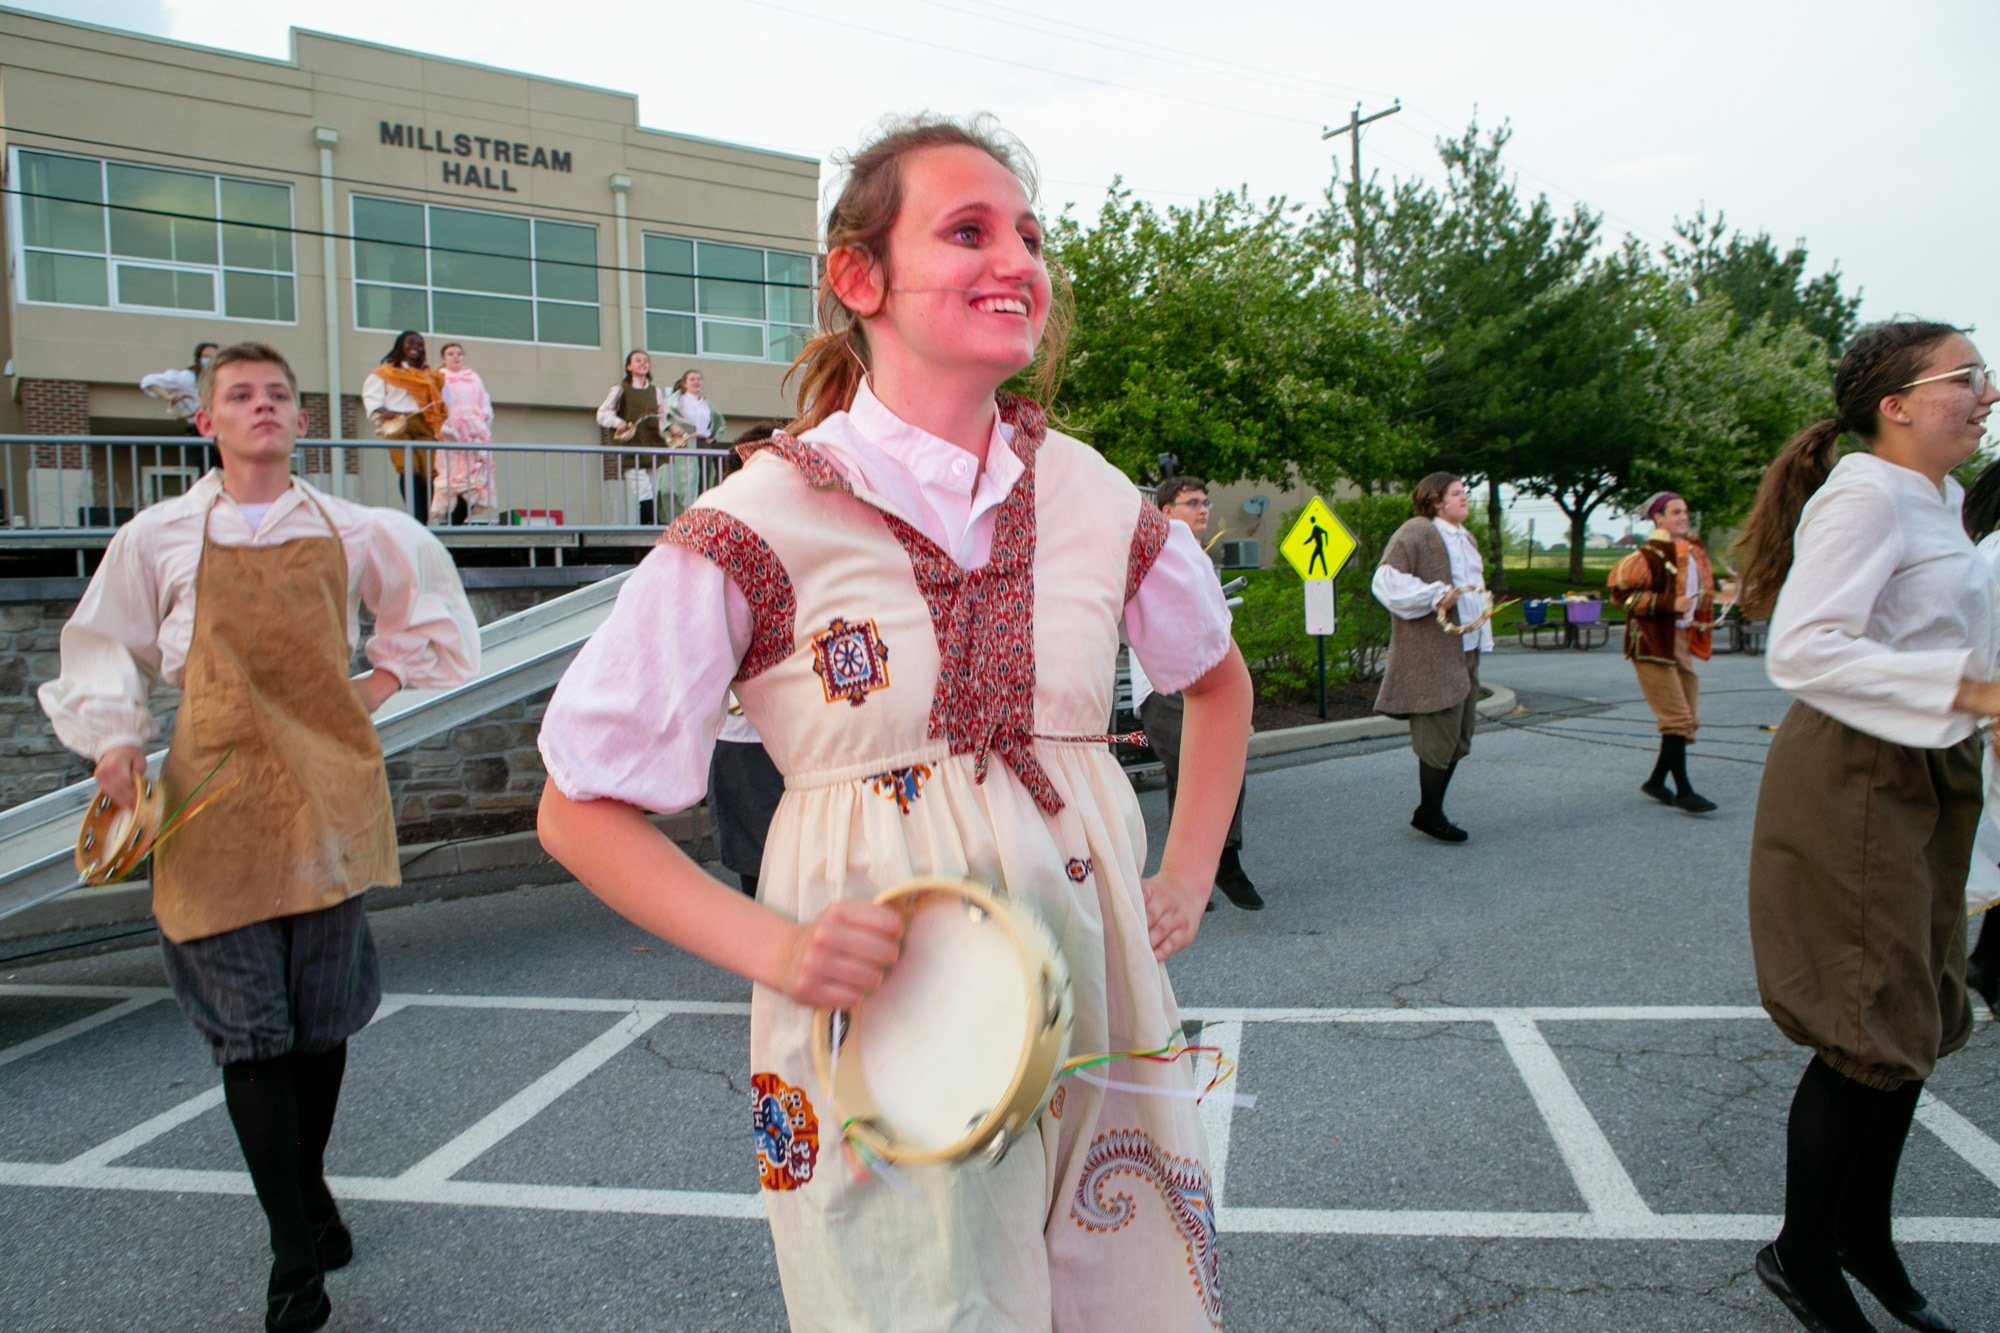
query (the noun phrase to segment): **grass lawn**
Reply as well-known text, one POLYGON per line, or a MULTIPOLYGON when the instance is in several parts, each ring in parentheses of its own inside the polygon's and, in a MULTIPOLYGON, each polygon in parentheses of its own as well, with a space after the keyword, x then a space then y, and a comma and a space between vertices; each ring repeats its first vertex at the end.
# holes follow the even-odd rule
MULTIPOLYGON (((1546 566, 1540 562, 1532 570, 1511 565, 1504 571, 1508 598, 1559 599, 1569 592, 1587 593, 1601 599, 1606 598, 1606 578, 1615 559, 1626 552, 1620 551, 1604 558, 1587 561, 1582 580, 1569 578, 1566 557, 1546 557, 1546 566)), ((1492 622, 1497 632, 1510 630, 1521 622, 1521 610, 1518 605, 1509 607, 1497 614, 1492 622)), ((1606 602, 1602 614, 1604 622, 1623 622, 1623 612, 1606 602)))

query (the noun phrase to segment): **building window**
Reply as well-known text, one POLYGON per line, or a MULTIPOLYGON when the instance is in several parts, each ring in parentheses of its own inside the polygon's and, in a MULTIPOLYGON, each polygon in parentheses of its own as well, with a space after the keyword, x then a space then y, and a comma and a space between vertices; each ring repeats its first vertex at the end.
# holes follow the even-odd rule
POLYGON ((354 195, 351 200, 356 323, 358 328, 394 331, 409 329, 480 339, 593 347, 600 345, 596 227, 484 211, 354 195))
POLYGON ((647 233, 644 238, 646 345, 651 352, 725 357, 789 363, 805 345, 812 318, 815 272, 811 255, 647 233))
POLYGON ((19 149, 15 150, 13 178, 17 183, 16 228, 22 299, 32 302, 178 314, 223 315, 236 320, 296 323, 292 194, 288 185, 19 149))

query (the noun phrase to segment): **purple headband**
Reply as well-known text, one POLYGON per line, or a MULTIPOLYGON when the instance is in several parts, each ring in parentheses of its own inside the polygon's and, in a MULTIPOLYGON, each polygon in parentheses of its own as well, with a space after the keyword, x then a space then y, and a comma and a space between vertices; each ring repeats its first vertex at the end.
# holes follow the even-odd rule
POLYGON ((1669 491, 1663 491, 1654 494, 1647 500, 1643 510, 1643 516, 1649 520, 1655 519, 1669 502, 1683 498, 1677 493, 1669 491))

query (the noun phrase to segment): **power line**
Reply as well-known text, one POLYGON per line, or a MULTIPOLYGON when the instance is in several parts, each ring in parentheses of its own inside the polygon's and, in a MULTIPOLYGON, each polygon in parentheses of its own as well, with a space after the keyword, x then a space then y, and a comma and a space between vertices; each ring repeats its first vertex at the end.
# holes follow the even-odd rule
POLYGON ((1052 68, 1043 65, 932 41, 896 31, 831 17, 777 3, 773 0, 740 0, 741 3, 970 58, 983 60, 1040 74, 1205 108, 1294 124, 1317 124, 1307 118, 1200 99, 1052 68))
MULTIPOLYGON (((1074 43, 1268 87, 1275 83, 1291 85, 1288 89, 1321 98, 1332 92, 1358 92, 1376 96, 1371 90, 1308 79, 1270 68, 1228 60, 1043 15, 1016 7, 982 0, 982 8, 1021 15, 1043 25, 1026 29, 1074 43), (1114 39, 1110 43, 1075 35, 1076 31, 1114 39)), ((920 4, 1012 27, 1024 26, 1017 21, 988 16, 942 0, 916 0, 920 4)))

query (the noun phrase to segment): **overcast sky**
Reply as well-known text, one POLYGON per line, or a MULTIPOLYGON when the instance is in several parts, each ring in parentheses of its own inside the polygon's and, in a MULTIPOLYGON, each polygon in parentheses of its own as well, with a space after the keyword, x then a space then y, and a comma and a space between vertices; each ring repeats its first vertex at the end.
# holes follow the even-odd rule
POLYGON ((1047 214, 1071 203, 1092 214, 1114 175, 1162 206, 1245 185, 1255 194, 1315 200, 1347 158, 1345 139, 1322 143, 1322 128, 1400 100, 1404 110, 1363 131, 1363 171, 1436 176, 1435 140, 1471 119, 1514 126, 1509 156, 1526 189, 1599 210, 1613 239, 1628 231, 1657 246, 1703 204, 1738 228, 1808 245, 1813 273, 1836 263, 1870 319, 1906 312, 1972 326, 1988 358, 2000 359, 2000 282, 1990 250, 2000 212, 1995 136, 2000 129, 2000 7, 1974 0, 1646 5, 1432 0, 1422 5, 1321 0, 1101 0, 1083 5, 1047 0, 706 0, 701 4, 519 3, 380 5, 232 0, 14 0, 18 7, 281 59, 294 26, 638 93, 643 125, 822 157, 856 144, 882 115, 916 109, 994 112, 1039 158, 1047 214))

